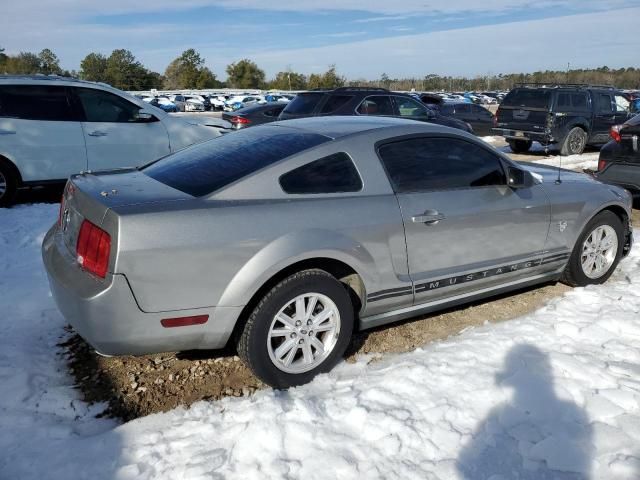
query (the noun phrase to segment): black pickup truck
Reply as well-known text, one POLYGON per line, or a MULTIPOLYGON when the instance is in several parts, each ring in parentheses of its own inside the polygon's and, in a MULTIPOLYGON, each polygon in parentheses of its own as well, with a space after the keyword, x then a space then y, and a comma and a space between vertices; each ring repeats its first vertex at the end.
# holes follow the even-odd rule
POLYGON ((629 101, 621 91, 609 86, 602 86, 575 84, 520 84, 510 91, 501 104, 496 114, 494 133, 505 138, 514 152, 519 153, 528 151, 533 141, 559 148, 561 155, 570 155, 582 153, 586 145, 602 145, 608 141, 611 127, 625 122, 630 116, 629 101))

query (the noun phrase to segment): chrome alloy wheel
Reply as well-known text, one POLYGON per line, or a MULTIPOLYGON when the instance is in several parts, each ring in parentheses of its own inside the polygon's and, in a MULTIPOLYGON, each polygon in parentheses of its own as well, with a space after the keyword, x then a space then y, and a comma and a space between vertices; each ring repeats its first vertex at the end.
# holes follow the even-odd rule
POLYGON ((268 331, 267 346, 269 356, 274 365, 281 371, 292 374, 304 373, 317 367, 332 353, 339 336, 341 323, 339 310, 335 303, 327 296, 317 293, 305 293, 288 302, 275 316, 268 331))
POLYGON ((7 190, 7 181, 4 175, 0 171, 0 198, 2 198, 5 194, 7 190))
POLYGON ((614 229, 608 225, 600 225, 593 230, 587 237, 584 242, 582 248, 581 259, 580 259, 583 272, 589 279, 598 279, 608 272, 615 260, 618 249, 618 238, 614 229))

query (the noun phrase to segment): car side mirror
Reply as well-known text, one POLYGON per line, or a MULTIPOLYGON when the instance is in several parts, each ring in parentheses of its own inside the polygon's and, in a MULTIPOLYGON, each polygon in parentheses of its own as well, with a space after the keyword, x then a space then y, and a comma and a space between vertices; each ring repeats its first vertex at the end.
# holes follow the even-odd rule
POLYGON ((507 182, 508 186, 515 189, 531 187, 534 183, 533 178, 530 172, 525 170, 520 169, 512 166, 507 167, 507 182))
POLYGON ((136 117, 136 121, 140 123, 149 123, 159 121, 159 120, 154 114, 142 110, 137 113, 136 117))

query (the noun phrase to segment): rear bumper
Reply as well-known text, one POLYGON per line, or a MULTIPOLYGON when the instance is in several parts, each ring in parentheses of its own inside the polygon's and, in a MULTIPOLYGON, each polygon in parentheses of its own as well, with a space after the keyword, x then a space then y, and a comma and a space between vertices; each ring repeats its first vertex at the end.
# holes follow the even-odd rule
POLYGON ((99 352, 106 355, 135 355, 195 349, 212 349, 225 347, 243 307, 215 307, 154 313, 143 312, 138 306, 126 277, 120 274, 108 274, 104 280, 100 280, 81 269, 63 244, 61 236, 55 226, 46 234, 42 247, 42 255, 52 294, 60 311, 77 333, 99 352), (166 318, 183 317, 194 315, 210 315, 205 324, 173 328, 164 328, 159 321, 166 318))
POLYGON ((553 135, 549 133, 536 131, 521 130, 509 128, 493 128, 492 130, 496 136, 502 136, 507 139, 516 140, 529 140, 536 141, 544 145, 547 145, 555 142, 553 135))

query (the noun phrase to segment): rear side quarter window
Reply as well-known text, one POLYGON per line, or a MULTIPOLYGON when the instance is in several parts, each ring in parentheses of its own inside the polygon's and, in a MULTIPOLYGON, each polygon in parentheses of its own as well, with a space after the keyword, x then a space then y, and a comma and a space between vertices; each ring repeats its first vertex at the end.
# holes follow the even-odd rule
POLYGON ((79 119, 71 104, 66 87, 58 86, 24 85, 2 85, 0 89, 0 117, 5 117, 29 120, 52 121, 78 121, 79 119))
POLYGON ((341 152, 311 162, 282 175, 279 180, 280 185, 285 193, 292 194, 315 194, 356 192, 361 190, 363 185, 360 175, 348 154, 341 152))

